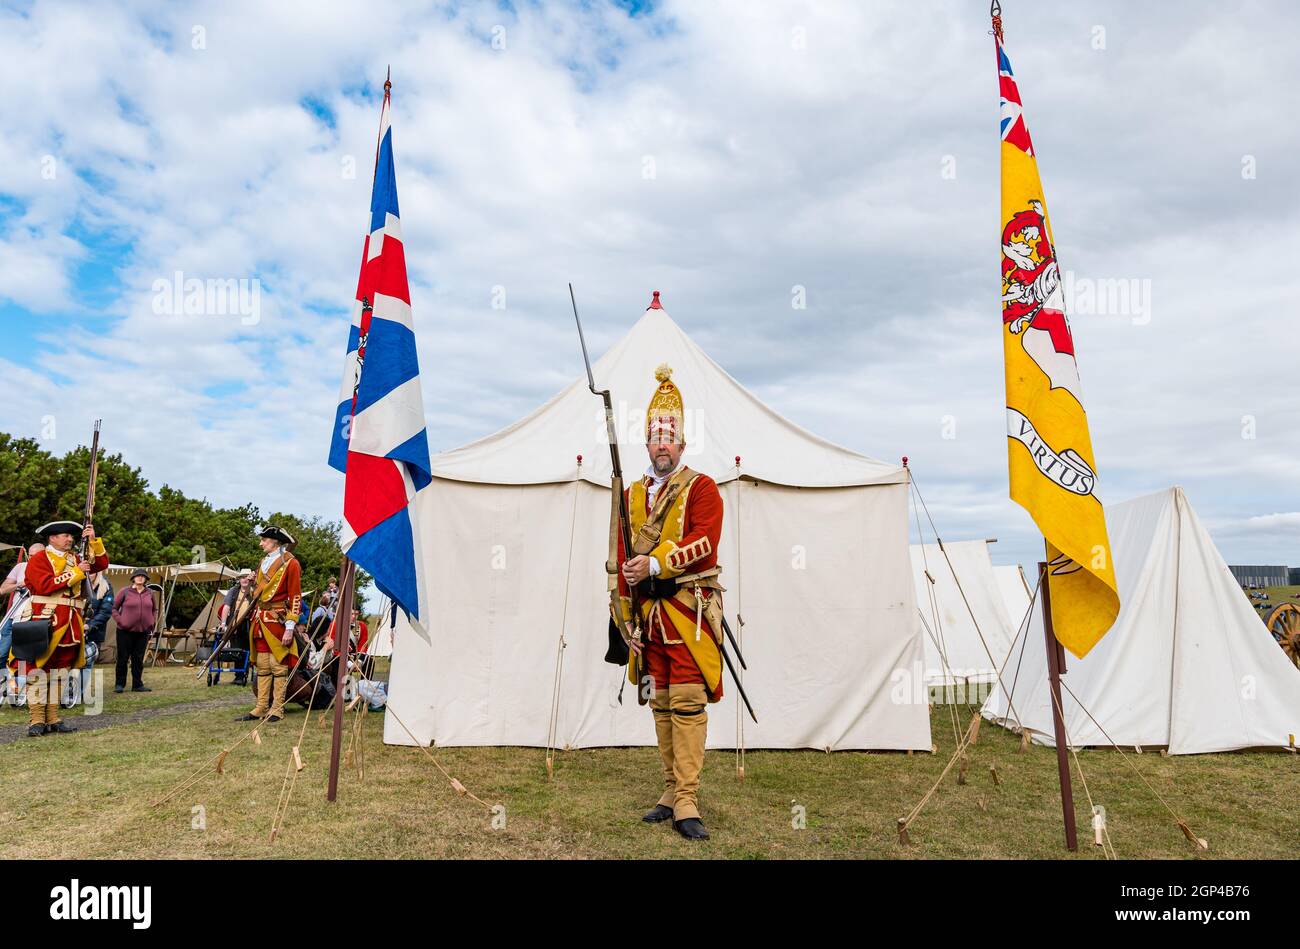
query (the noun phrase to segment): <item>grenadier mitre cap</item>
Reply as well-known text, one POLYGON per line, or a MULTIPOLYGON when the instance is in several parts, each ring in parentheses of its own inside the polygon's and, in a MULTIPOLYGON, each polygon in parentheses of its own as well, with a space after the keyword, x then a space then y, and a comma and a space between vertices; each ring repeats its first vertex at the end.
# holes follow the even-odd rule
POLYGON ((292 535, 284 529, 273 525, 268 525, 259 533, 258 537, 272 539, 283 545, 295 545, 296 541, 292 535))
POLYGON ((648 405, 646 419, 646 437, 647 443, 653 440, 666 440, 680 443, 684 443, 684 409, 682 397, 679 389, 671 379, 672 369, 666 364, 662 364, 654 371, 658 385, 648 405))
POLYGON ((44 540, 48 540, 52 535, 66 533, 78 536, 83 533, 84 527, 80 522, 65 520, 57 520, 48 523, 38 528, 35 533, 44 540))

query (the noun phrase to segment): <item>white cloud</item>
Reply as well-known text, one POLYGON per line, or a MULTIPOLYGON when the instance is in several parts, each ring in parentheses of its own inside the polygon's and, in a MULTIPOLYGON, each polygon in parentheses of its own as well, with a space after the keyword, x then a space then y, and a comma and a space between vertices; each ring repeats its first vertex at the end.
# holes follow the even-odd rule
MULTIPOLYGON (((0 365, 97 377, 101 396, 90 406, 59 386, 37 385, 0 408, 0 427, 29 434, 50 409, 61 413, 61 449, 80 439, 81 417, 106 416, 105 439, 153 478, 215 500, 338 515, 342 485, 324 463, 367 210, 378 109, 372 93, 392 62, 398 181, 433 447, 447 449, 514 421, 582 371, 567 315, 566 281, 574 280, 598 352, 630 325, 657 287, 675 318, 739 379, 796 421, 833 440, 884 459, 908 454, 945 537, 999 536, 994 559, 1036 561, 1038 546, 1027 516, 1007 500, 996 295, 997 95, 988 25, 979 9, 938 0, 885 13, 855 4, 668 3, 634 20, 612 7, 538 5, 514 14, 491 5, 280 4, 37 5, 0 23, 0 160, 17 172, 3 186, 26 210, 0 237, 0 295, 40 312, 69 305, 86 230, 105 229, 134 248, 119 265, 124 291, 91 337, 52 324, 37 353, 7 354, 0 365), (151 285, 177 271, 199 278, 261 279, 261 322, 154 314, 151 285), (335 117, 332 129, 300 104, 308 95, 335 117), (793 285, 807 287, 809 309, 790 309, 793 285), (39 177, 45 154, 60 162, 54 182, 39 177), (493 287, 506 288, 507 309, 491 309, 493 287), (505 27, 506 49, 491 48, 494 26, 505 27)), ((1178 18, 1129 5, 1024 8, 1007 14, 1008 39, 1037 147, 1062 264, 1081 277, 1150 280, 1151 320, 1075 316, 1082 374, 1107 499, 1117 500, 1181 482, 1232 560, 1300 560, 1286 522, 1236 532, 1230 524, 1293 506, 1300 454, 1285 328, 1297 287, 1296 132, 1285 93, 1300 77, 1288 44, 1299 17, 1287 6, 1261 4, 1228 21, 1209 2, 1184 5, 1178 18), (1255 156, 1259 177, 1242 179, 1243 155, 1255 156), (1107 49, 1091 48, 1094 25, 1106 26, 1107 49), (1255 438, 1243 438, 1243 415, 1255 418, 1255 438)))

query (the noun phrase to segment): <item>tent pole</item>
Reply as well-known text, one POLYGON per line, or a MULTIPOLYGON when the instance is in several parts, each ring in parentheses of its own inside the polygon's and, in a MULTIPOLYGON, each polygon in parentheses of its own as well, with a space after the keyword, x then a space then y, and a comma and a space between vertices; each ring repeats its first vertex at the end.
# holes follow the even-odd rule
POLYGON ((204 610, 206 614, 204 629, 200 637, 200 640, 190 661, 186 663, 187 667, 197 664, 198 660, 198 649, 207 645, 212 632, 213 604, 212 605, 213 598, 217 595, 217 591, 213 591, 209 598, 204 610))
POLYGON ((332 802, 336 800, 343 724, 344 700, 344 685, 346 681, 350 640, 350 618, 354 599, 355 565, 345 554, 340 571, 340 588, 334 623, 334 637, 338 650, 335 692, 333 700, 334 721, 331 742, 331 754, 328 780, 327 801, 332 802))
POLYGON ((1052 702, 1054 732, 1066 843, 1067 851, 1077 852, 1077 834, 1065 727, 1062 712, 1060 677, 1064 672, 1064 650, 1054 633, 1050 603, 1050 585, 1047 581, 1047 562, 1039 562, 1039 570, 1043 580, 1041 587, 1049 686, 1052 702))

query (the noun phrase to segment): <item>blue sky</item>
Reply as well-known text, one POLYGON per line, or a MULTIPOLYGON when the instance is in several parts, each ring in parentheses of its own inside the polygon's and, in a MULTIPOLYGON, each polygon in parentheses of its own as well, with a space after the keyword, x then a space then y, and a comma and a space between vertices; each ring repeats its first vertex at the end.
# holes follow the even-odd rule
MULTIPOLYGON (((362 237, 384 68, 393 65, 395 147, 432 446, 447 450, 507 425, 548 398, 576 375, 563 285, 579 285, 595 351, 617 340, 659 288, 673 317, 739 380, 796 423, 882 460, 908 454, 946 537, 999 537, 995 560, 1032 562, 1039 552, 1029 519, 1006 499, 997 295, 997 93, 985 7, 946 0, 895 7, 842 3, 649 3, 387 4, 30 4, 0 14, 0 318, 6 328, 0 430, 36 436, 49 416, 59 420, 51 450, 72 448, 103 414, 107 443, 144 468, 147 478, 220 502, 338 516, 341 484, 324 463, 362 237), (154 284, 184 278, 260 282, 258 318, 158 312, 154 284), (257 464, 221 469, 236 438, 257 464), (791 310, 792 287, 807 288, 808 309, 791 310), (507 308, 491 308, 495 287, 506 289, 507 308)), ((1211 2, 1181 4, 1180 13, 1111 3, 1004 4, 1007 32, 1063 265, 1081 288, 1122 280, 1145 301, 1122 312, 1072 314, 1092 429, 1108 499, 1119 500, 1181 483, 1230 561, 1300 563, 1300 459, 1286 321, 1298 292, 1297 63, 1290 47, 1300 16, 1288 3, 1246 3, 1229 19, 1211 2)))

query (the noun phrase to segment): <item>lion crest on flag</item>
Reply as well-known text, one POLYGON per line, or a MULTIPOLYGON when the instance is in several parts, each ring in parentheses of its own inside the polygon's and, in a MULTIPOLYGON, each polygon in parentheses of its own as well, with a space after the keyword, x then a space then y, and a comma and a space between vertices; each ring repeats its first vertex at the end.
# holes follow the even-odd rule
POLYGON ((1047 229, 1042 201, 1031 200, 1028 207, 1013 214, 1004 226, 1002 234, 1002 317, 1010 332, 1021 337, 1025 351, 1049 379, 1051 388, 1068 390, 1080 403, 1082 398, 1072 335, 1066 315, 1059 265, 1047 229))
POLYGON ((1011 498, 1028 511, 1043 534, 1050 565, 1051 615, 1056 638, 1076 656, 1083 657, 1112 625, 1120 607, 1103 506, 1097 493, 1098 473, 1082 397, 1074 339, 1065 312, 1066 289, 1058 262, 1035 156, 1025 120, 1020 93, 996 18, 994 22, 1001 107, 1001 316, 1005 366, 1009 488, 1011 498))

